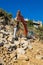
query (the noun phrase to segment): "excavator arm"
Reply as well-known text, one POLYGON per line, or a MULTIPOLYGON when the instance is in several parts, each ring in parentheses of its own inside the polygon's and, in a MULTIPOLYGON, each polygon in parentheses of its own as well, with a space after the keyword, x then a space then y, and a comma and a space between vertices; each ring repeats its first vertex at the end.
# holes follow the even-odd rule
POLYGON ((28 33, 26 21, 24 19, 21 15, 20 11, 18 11, 17 16, 17 21, 22 22, 22 23, 24 27, 24 32, 25 36, 27 36, 27 32, 28 33))

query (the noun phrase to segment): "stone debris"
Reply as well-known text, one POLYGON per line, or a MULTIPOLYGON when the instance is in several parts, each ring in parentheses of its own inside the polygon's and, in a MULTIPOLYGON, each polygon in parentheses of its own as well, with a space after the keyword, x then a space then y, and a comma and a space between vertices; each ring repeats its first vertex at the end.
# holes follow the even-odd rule
MULTIPOLYGON (((17 39, 16 40, 13 38, 14 36, 13 36, 13 29, 12 29, 13 27, 10 26, 10 25, 6 25, 6 26, 2 25, 0 26, 0 57, 2 58, 0 59, 1 62, 1 59, 2 59, 2 61, 3 63, 2 64, 4 64, 4 65, 23 65, 23 63, 25 63, 25 65, 32 65, 33 62, 33 65, 36 65, 34 64, 36 62, 36 60, 39 60, 40 61, 41 59, 43 59, 43 49, 42 52, 40 52, 40 55, 35 55, 35 53, 37 53, 38 51, 36 51, 36 48, 38 50, 38 48, 41 48, 43 45, 40 47, 40 45, 36 45, 37 43, 33 39, 28 39, 23 37, 22 38, 18 37, 18 39, 17 39), (39 46, 38 48, 36 47, 39 46), (29 62, 31 63, 29 64, 29 62), (25 61, 23 62, 23 61, 25 61), (42 54, 42 55, 41 55, 42 54)), ((38 65, 41 65, 40 63, 38 65)), ((37 61, 38 62, 38 61, 37 61)), ((42 61, 41 61, 42 62, 42 61)), ((1 63, 0 63, 1 64, 1 63)), ((43 64, 42 65, 43 65, 43 64)))

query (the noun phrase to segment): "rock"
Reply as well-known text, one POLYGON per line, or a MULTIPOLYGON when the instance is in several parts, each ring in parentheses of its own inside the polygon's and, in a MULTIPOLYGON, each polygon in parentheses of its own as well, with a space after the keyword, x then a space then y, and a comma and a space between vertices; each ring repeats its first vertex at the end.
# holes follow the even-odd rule
POLYGON ((22 48, 17 48, 17 53, 20 54, 25 54, 25 50, 22 48))
POLYGON ((27 61, 29 61, 29 58, 24 59, 27 61))
POLYGON ((3 36, 2 32, 1 34, 0 32, 0 38, 4 37, 3 36))
POLYGON ((3 41, 1 44, 0 42, 0 47, 4 46, 4 45, 3 41))
POLYGON ((30 50, 33 49, 32 45, 28 45, 28 47, 30 50))
POLYGON ((8 44, 4 44, 4 48, 5 46, 7 49, 11 46, 8 44))
POLYGON ((15 61, 17 58, 17 52, 15 55, 15 61))
POLYGON ((14 46, 10 46, 8 49, 10 52, 17 49, 17 46, 15 44, 14 46))
POLYGON ((9 35, 8 41, 12 41, 12 37, 10 36, 9 35))
POLYGON ((8 41, 4 38, 2 38, 3 43, 6 44, 7 42, 8 41))
POLYGON ((28 47, 28 43, 29 42, 25 41, 24 42, 22 45, 23 49, 25 49, 25 51, 28 47))
POLYGON ((17 49, 17 46, 15 45, 11 47, 15 50, 17 49))
POLYGON ((16 45, 19 45, 20 44, 19 41, 14 41, 15 46, 16 45))
POLYGON ((37 60, 42 59, 43 59, 43 56, 41 55, 36 55, 36 59, 39 59, 37 60))
POLYGON ((19 59, 21 55, 24 55, 25 54, 25 50, 22 48, 17 48, 17 58, 19 59))

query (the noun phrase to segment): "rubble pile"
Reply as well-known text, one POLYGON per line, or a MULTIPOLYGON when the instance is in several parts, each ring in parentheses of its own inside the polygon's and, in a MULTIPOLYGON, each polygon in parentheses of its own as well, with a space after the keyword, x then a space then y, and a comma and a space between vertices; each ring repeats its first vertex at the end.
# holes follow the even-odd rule
POLYGON ((14 37, 13 34, 13 26, 11 25, 3 25, 2 21, 3 22, 6 20, 2 19, 4 20, 0 19, 0 65, 43 65, 43 43, 42 45, 39 41, 39 39, 29 39, 22 37, 23 38, 19 37, 18 36, 18 40, 16 40, 12 37, 14 37))

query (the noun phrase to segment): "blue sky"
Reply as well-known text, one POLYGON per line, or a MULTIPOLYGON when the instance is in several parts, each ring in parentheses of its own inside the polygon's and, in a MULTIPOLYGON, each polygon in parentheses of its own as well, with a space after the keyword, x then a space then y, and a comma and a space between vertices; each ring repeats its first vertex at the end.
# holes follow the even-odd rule
POLYGON ((16 17, 17 10, 21 10, 21 12, 24 18, 27 18, 33 20, 34 19, 35 20, 39 20, 43 21, 43 0, 0 0, 0 8, 2 8, 7 11, 7 12, 12 13, 13 17, 16 17))

